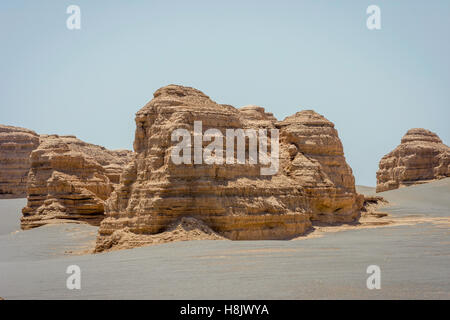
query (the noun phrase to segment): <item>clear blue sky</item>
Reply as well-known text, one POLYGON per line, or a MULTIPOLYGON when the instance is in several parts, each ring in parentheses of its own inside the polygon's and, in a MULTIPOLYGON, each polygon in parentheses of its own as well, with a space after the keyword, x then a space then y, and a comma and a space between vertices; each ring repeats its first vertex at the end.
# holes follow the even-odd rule
POLYGON ((375 185, 375 175, 379 159, 398 144, 403 134, 411 127, 423 127, 437 132, 446 143, 450 144, 450 1, 374 0, 242 1, 113 1, 63 0, 41 1, 1 0, 0 5, 0 123, 25 127, 41 133, 74 134, 85 141, 113 148, 132 148, 135 127, 133 114, 149 101, 157 88, 171 83, 193 86, 208 94, 215 101, 240 107, 249 104, 261 105, 280 119, 303 109, 314 109, 335 123, 343 143, 346 157, 353 170, 358 184, 375 185), (381 7, 382 30, 370 32, 366 27, 366 9, 371 3, 381 7), (66 28, 66 9, 71 3, 81 7, 81 30, 71 31, 66 28))

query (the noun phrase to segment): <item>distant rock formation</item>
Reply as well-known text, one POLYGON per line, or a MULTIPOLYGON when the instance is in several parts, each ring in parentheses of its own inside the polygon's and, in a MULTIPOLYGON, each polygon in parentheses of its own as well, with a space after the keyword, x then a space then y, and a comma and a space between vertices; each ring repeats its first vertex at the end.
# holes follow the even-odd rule
POLYGON ((21 222, 22 229, 28 229, 46 224, 69 220, 85 222, 98 225, 104 216, 104 203, 113 190, 113 184, 118 183, 121 172, 132 157, 132 152, 124 150, 111 151, 99 146, 84 142, 73 136, 41 135, 39 145, 30 155, 31 166, 28 176, 27 190, 28 200, 27 206, 22 209, 23 215, 21 222))
POLYGON ((0 125, 0 199, 11 198, 26 198, 26 187, 27 177, 30 166, 29 155, 39 144, 39 135, 30 130, 18 127, 0 125))
POLYGON ((425 183, 437 179, 441 179, 450 176, 450 148, 441 141, 438 135, 426 129, 416 128, 408 131, 401 140, 401 144, 381 159, 377 173, 377 184, 376 191, 381 192, 415 184, 425 183))
MULTIPOLYGON (((279 122, 261 107, 249 106, 238 109, 228 105, 217 104, 199 90, 182 86, 170 85, 155 91, 153 99, 136 114, 136 127, 134 147, 136 155, 124 172, 120 184, 107 201, 105 209, 106 218, 102 221, 97 242, 96 252, 118 248, 134 247, 151 243, 153 235, 167 231, 169 227, 184 217, 189 217, 199 220, 219 235, 234 240, 257 239, 288 239, 304 233, 311 225, 311 221, 336 222, 348 222, 358 218, 364 197, 356 193, 351 169, 346 163, 341 142, 332 123, 313 111, 302 111, 279 122), (172 130, 183 128, 193 135, 194 121, 202 121, 203 133, 208 129, 218 129, 225 135, 225 129, 279 129, 280 141, 280 165, 277 175, 260 175, 263 163, 250 164, 247 156, 245 164, 174 164, 171 159, 171 153, 174 147, 171 137, 172 130)), ((210 143, 203 142, 203 148, 210 143)))

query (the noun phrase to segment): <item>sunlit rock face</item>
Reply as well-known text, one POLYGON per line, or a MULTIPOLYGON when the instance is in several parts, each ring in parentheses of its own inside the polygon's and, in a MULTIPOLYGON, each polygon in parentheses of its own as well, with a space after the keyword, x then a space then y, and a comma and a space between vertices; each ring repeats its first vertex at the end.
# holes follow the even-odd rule
POLYGON ((26 198, 26 189, 27 177, 30 166, 30 162, 29 158, 31 153, 39 144, 39 135, 31 130, 18 127, 0 125, 0 199, 9 198, 26 198))
POLYGON ((114 185, 119 182, 121 172, 131 159, 132 152, 124 150, 114 151, 108 150, 102 147, 84 142, 73 136, 41 135, 39 145, 30 155, 30 168, 26 190, 27 194, 27 206, 22 210, 23 214, 21 225, 23 229, 27 229, 47 224, 69 221, 87 222, 97 226, 104 217, 104 203, 114 189, 114 185))
MULTIPOLYGON (((362 198, 356 194, 352 172, 345 161, 342 145, 333 124, 313 111, 301 111, 279 123, 271 113, 258 106, 247 106, 239 109, 212 101, 208 96, 196 89, 174 85, 169 85, 156 91, 152 100, 136 113, 135 156, 123 173, 120 183, 106 203, 105 217, 100 226, 96 251, 139 246, 151 243, 150 236, 167 230, 168 226, 185 216, 197 219, 222 236, 234 240, 259 239, 287 239, 303 234, 311 225, 311 221, 338 222, 351 221, 358 217, 362 198), (238 163, 234 152, 232 164, 225 160, 223 164, 191 163, 175 164, 170 156, 176 145, 171 139, 172 131, 183 128, 194 138, 195 121, 201 121, 203 134, 209 129, 218 129, 223 136, 223 144, 225 150, 227 129, 243 129, 266 130, 268 137, 268 154, 274 147, 272 143, 272 130, 279 130, 279 167, 274 175, 262 175, 261 170, 268 167, 267 163, 252 163, 249 158, 249 138, 245 146, 245 163, 238 163)), ((203 148, 209 145, 211 141, 202 141, 203 148)))
POLYGON ((450 176, 450 148, 442 142, 438 135, 428 130, 420 128, 416 128, 408 131, 401 140, 401 144, 381 159, 377 173, 377 192, 385 191, 411 185, 429 182, 436 179, 441 179, 450 176))

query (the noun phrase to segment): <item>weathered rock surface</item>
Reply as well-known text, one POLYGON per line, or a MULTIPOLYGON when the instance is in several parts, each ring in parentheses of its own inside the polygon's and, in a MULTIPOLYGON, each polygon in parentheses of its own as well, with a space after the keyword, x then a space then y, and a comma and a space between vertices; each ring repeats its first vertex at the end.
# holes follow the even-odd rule
POLYGON ((345 160, 342 144, 333 123, 311 110, 305 110, 288 117, 277 125, 280 129, 280 156, 283 161, 283 175, 292 178, 303 190, 308 203, 308 207, 312 220, 324 222, 348 222, 357 218, 363 203, 363 196, 356 195, 355 186, 355 181, 350 167, 345 160))
POLYGON ((376 191, 380 192, 395 189, 406 186, 429 182, 433 180, 445 178, 450 176, 450 148, 442 142, 440 138, 434 133, 428 130, 416 128, 408 131, 402 139, 400 145, 396 147, 393 151, 384 156, 380 161, 377 173, 377 184, 376 191))
POLYGON ((388 201, 384 198, 380 196, 371 196, 365 195, 364 197, 364 201, 363 206, 361 209, 361 215, 364 216, 372 216, 379 217, 379 218, 387 216, 388 214, 384 212, 379 212, 378 209, 379 207, 384 205, 388 203, 388 201))
POLYGON ((30 154, 39 144, 39 135, 30 130, 18 127, 0 125, 0 199, 9 198, 26 198, 26 185, 28 172, 30 168, 30 162, 29 158, 30 154))
POLYGON ((119 178, 123 169, 132 157, 132 152, 124 150, 111 151, 99 146, 84 142, 73 136, 41 135, 39 147, 30 154, 31 167, 28 176, 27 191, 28 199, 27 206, 22 209, 23 215, 21 222, 22 229, 27 229, 51 223, 57 223, 70 220, 98 225, 104 216, 104 203, 114 189, 114 184, 119 182, 119 178))
MULTIPOLYGON (((185 217, 197 219, 222 236, 234 240, 257 239, 289 239, 304 233, 311 225, 314 220, 326 222, 348 222, 357 218, 364 198, 356 193, 352 171, 345 161, 342 145, 332 123, 313 111, 302 111, 279 122, 261 107, 249 106, 240 109, 216 103, 203 93, 193 88, 170 85, 155 91, 153 99, 136 114, 136 129, 134 147, 136 155, 124 172, 120 184, 107 201, 105 208, 106 217, 100 225, 96 251, 139 246, 150 243, 154 234, 164 232, 174 223, 185 217), (174 164, 171 159, 171 153, 175 143, 171 142, 171 132, 182 127, 193 135, 194 121, 202 121, 203 131, 214 128, 218 129, 225 135, 225 129, 254 128, 271 129, 280 128, 280 167, 276 175, 261 175, 262 164, 250 164, 247 156, 245 164, 174 164)), ((205 147, 210 142, 202 142, 205 147)))
POLYGON ((177 241, 208 240, 226 240, 224 238, 215 232, 202 221, 191 217, 183 217, 168 226, 166 230, 160 233, 148 235, 137 234, 129 231, 128 227, 114 232, 110 238, 95 247, 97 252, 113 249, 116 250, 125 249, 147 245, 153 245, 177 241))

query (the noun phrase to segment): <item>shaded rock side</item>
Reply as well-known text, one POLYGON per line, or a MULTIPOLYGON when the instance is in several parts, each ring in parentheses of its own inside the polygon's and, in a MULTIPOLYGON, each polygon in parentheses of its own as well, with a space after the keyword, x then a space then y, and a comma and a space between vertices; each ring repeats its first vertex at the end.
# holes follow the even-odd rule
POLYGON ((18 127, 0 125, 0 199, 11 198, 26 198, 26 185, 28 172, 30 168, 30 162, 29 157, 31 153, 39 144, 39 135, 34 132, 34 131, 18 127))
POLYGON ((381 159, 379 163, 379 169, 377 172, 377 184, 376 191, 380 192, 395 189, 406 186, 428 182, 439 179, 445 178, 450 176, 450 148, 441 141, 437 134, 425 129, 417 128, 408 131, 401 140, 401 144, 381 159))
MULTIPOLYGON (((261 107, 249 106, 240 109, 216 103, 199 90, 187 87, 170 85, 155 91, 153 99, 136 114, 136 127, 134 147, 136 155, 125 170, 120 183, 106 203, 106 217, 101 224, 97 241, 97 251, 107 250, 119 242, 123 247, 126 240, 120 240, 120 235, 126 228, 127 238, 133 238, 133 246, 146 245, 145 237, 166 231, 171 224, 183 217, 191 217, 200 221, 222 236, 234 240, 259 239, 289 239, 305 232, 311 225, 311 220, 334 222, 350 221, 358 217, 363 199, 356 194, 353 175, 343 156, 342 146, 333 124, 313 111, 304 111, 279 122, 261 107), (213 128, 219 129, 225 136, 226 129, 253 128, 280 129, 280 168, 277 174, 265 177, 260 174, 261 164, 250 164, 246 156, 246 164, 174 164, 171 159, 171 152, 176 143, 171 142, 171 132, 182 127, 193 135, 194 121, 202 121, 203 131, 213 128), (129 237, 130 233, 140 236, 129 237)), ((211 142, 203 142, 204 147, 211 142)))
POLYGON ((28 175, 27 192, 27 206, 23 208, 22 213, 21 226, 23 230, 47 224, 68 221, 87 222, 97 226, 104 217, 104 203, 114 189, 114 185, 119 182, 121 172, 132 158, 132 152, 124 150, 114 151, 108 150, 103 147, 84 142, 73 136, 41 135, 39 147, 30 154, 31 167, 28 175))

